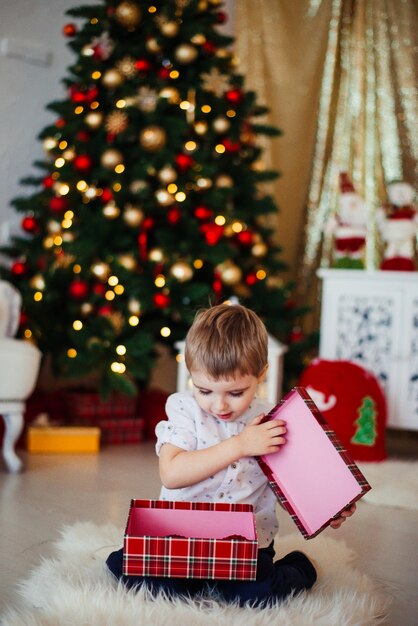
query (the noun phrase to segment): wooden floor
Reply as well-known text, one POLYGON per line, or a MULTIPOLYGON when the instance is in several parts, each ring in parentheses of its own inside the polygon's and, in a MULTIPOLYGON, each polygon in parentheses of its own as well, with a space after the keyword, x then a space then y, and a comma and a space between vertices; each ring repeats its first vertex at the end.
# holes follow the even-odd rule
MULTIPOLYGON (((106 447, 97 455, 29 455, 24 452, 20 454, 25 463, 25 471, 18 475, 7 474, 4 467, 0 467, 0 537, 2 561, 0 572, 0 608, 14 604, 17 598, 16 583, 44 557, 51 555, 51 545, 59 536, 60 529, 77 521, 91 521, 97 524, 112 523, 123 529, 126 520, 130 499, 136 497, 155 498, 159 492, 159 481, 153 442, 136 445, 106 447)), ((393 609, 389 622, 390 626, 417 626, 418 619, 418 511, 380 507, 361 502, 355 517, 348 521, 340 531, 325 530, 333 537, 345 540, 358 554, 357 568, 382 581, 394 599, 393 609)), ((418 459, 418 434, 398 433, 390 439, 390 456, 418 459)), ((280 512, 281 533, 294 532, 294 525, 284 512, 280 512)))

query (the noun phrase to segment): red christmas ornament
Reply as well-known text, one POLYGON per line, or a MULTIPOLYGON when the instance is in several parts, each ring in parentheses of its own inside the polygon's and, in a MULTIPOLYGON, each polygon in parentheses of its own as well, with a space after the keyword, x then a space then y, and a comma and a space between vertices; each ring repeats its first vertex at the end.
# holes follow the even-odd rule
POLYGON ((87 131, 83 130, 82 130, 78 132, 76 136, 78 140, 82 142, 86 142, 90 140, 90 135, 87 131))
POLYGON ((194 213, 195 217, 200 220, 207 220, 211 218, 213 214, 213 211, 208 207, 204 205, 200 205, 195 208, 194 213))
POLYGON ((95 295, 102 296, 105 294, 106 290, 106 288, 104 284, 100 283, 95 283, 92 288, 92 290, 95 295))
POLYGON ((216 20, 218 24, 223 24, 226 22, 228 18, 227 14, 223 11, 218 11, 215 15, 216 20))
POLYGON ((237 234, 237 238, 239 242, 243 245, 248 246, 252 245, 253 241, 253 233, 248 230, 244 230, 237 234))
POLYGON ((111 189, 109 188, 104 188, 102 192, 101 197, 102 202, 106 204, 110 202, 113 198, 113 193, 111 189))
POLYGON ((232 105, 236 105, 240 104, 243 99, 243 93, 241 89, 237 88, 230 90, 225 93, 225 97, 230 104, 232 105))
POLYGON ((153 297, 153 301, 155 306, 160 309, 166 308, 170 305, 171 301, 170 297, 166 294, 162 293, 155 293, 153 297))
POLYGON ((52 187, 54 184, 54 179, 51 177, 53 176, 47 176, 43 179, 42 184, 44 187, 45 188, 52 188, 52 187))
POLYGON ((205 52, 209 54, 213 54, 215 52, 216 48, 215 44, 212 42, 207 40, 202 46, 202 48, 205 52))
POLYGON ((144 219, 142 223, 142 227, 146 230, 150 230, 154 225, 154 220, 152 217, 148 217, 144 219))
POLYGON ((79 88, 78 84, 74 84, 69 87, 69 96, 71 100, 72 101, 76 103, 84 103, 86 99, 85 92, 79 88))
POLYGON ((302 341, 304 337, 304 335, 300 327, 298 326, 294 326, 291 331, 288 339, 289 343, 293 344, 302 341))
POLYGON ((180 220, 181 214, 178 208, 174 207, 169 210, 167 214, 167 218, 168 222, 172 224, 176 224, 180 220))
POLYGON ((167 80, 169 78, 170 74, 170 70, 164 67, 163 67, 159 69, 157 73, 158 77, 163 80, 167 80))
POLYGON ((29 233, 34 233, 38 231, 39 229, 39 225, 35 217, 31 216, 27 216, 23 218, 21 225, 23 230, 24 230, 29 233))
POLYGON ((73 37, 77 32, 77 28, 75 24, 73 23, 68 23, 63 26, 62 31, 62 32, 65 37, 73 37))
POLYGON ((54 195, 49 201, 49 207, 52 212, 57 213, 62 213, 66 210, 68 209, 69 204, 67 199, 61 196, 55 197, 54 195))
POLYGON ((250 273, 245 277, 245 281, 247 285, 252 286, 257 283, 257 277, 255 273, 250 273))
POLYGON ((62 128, 66 125, 66 121, 62 118, 58 118, 55 123, 55 126, 58 128, 62 128))
POLYGON ((149 72, 152 66, 148 59, 144 58, 139 58, 135 63, 135 68, 140 72, 149 72))
POLYGON ((241 146, 240 142, 236 141, 232 141, 228 138, 227 137, 222 140, 222 145, 224 145, 226 152, 230 153, 234 153, 239 151, 241 147, 241 146))
POLYGON ((113 309, 110 305, 106 304, 98 308, 97 311, 98 315, 103 316, 108 316, 112 314, 113 313, 113 309))
POLYGON ((194 163, 193 159, 190 155, 181 153, 182 154, 178 154, 175 158, 175 162, 179 171, 182 173, 186 172, 194 163))
POLYGON ((26 312, 22 311, 20 313, 19 324, 20 328, 21 327, 25 326, 28 322, 29 317, 28 316, 26 312))
POLYGON ((90 156, 86 154, 82 154, 75 157, 73 162, 75 170, 82 172, 87 172, 91 169, 92 165, 92 160, 90 156))
POLYGON ((223 226, 211 223, 211 224, 206 223, 200 226, 200 230, 204 235, 206 241, 209 245, 213 246, 217 244, 224 234, 224 230, 223 226))
POLYGON ((69 285, 69 294, 73 300, 84 300, 88 293, 89 288, 87 282, 81 279, 76 279, 69 285))
POLYGON ((28 267, 26 263, 22 261, 16 261, 12 264, 11 269, 11 273, 15 276, 22 276, 22 277, 26 275, 28 271, 28 267))
POLYGON ((85 90, 84 94, 86 102, 90 103, 97 99, 99 92, 98 93, 98 89, 95 85, 85 90))

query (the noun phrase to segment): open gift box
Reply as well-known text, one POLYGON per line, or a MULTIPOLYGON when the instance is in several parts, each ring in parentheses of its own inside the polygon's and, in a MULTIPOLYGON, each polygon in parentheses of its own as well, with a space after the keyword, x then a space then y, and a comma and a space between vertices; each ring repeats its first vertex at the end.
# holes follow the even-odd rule
POLYGON ((253 507, 246 504, 235 504, 142 500, 132 499, 124 539, 124 552, 123 571, 124 575, 239 580, 255 580, 257 564, 257 540, 253 507))
POLYGON ((263 420, 283 419, 286 423, 286 444, 276 452, 256 458, 279 501, 292 517, 303 536, 307 539, 314 537, 328 526, 330 522, 369 491, 371 487, 351 457, 303 387, 294 387, 263 420))

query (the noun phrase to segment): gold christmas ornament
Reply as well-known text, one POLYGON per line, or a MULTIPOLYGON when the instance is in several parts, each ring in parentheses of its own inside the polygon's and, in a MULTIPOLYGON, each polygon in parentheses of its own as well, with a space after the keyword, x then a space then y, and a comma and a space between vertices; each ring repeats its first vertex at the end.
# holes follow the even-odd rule
POLYGON ((138 90, 138 94, 135 99, 135 103, 136 102, 139 109, 144 112, 154 112, 156 108, 159 95, 157 91, 153 89, 146 86, 141 86, 138 90))
POLYGON ((203 191, 211 188, 213 184, 213 182, 210 178, 200 177, 201 178, 197 178, 196 183, 197 188, 199 191, 203 191))
POLYGON ((185 43, 178 46, 174 51, 174 55, 177 61, 181 64, 187 64, 191 63, 196 59, 198 55, 198 51, 195 46, 185 43))
POLYGON ((178 261, 174 263, 170 269, 170 274, 174 277, 180 282, 185 282, 189 280, 193 277, 193 269, 189 264, 184 261, 178 261))
POLYGON ((121 331, 123 327, 124 323, 124 317, 122 313, 118 311, 115 311, 110 314, 106 316, 112 324, 113 328, 118 335, 121 331))
POLYGON ((130 184, 129 188, 131 192, 135 194, 139 194, 142 191, 148 187, 146 181, 142 180, 135 180, 130 184))
POLYGON ((87 316, 91 314, 94 310, 94 306, 91 303, 85 302, 81 304, 80 308, 80 312, 83 316, 87 316))
POLYGON ((220 174, 216 179, 216 186, 220 188, 230 188, 233 186, 234 182, 231 176, 230 176, 226 174, 220 174))
POLYGON ((36 274, 30 279, 29 283, 31 287, 40 291, 43 291, 45 288, 45 281, 42 275, 40 274, 36 274))
POLYGON ((124 80, 125 80, 123 74, 115 68, 107 70, 104 74, 102 78, 102 84, 107 88, 111 89, 115 89, 123 84, 124 80))
POLYGON ((68 148, 62 153, 62 157, 67 161, 71 162, 74 158, 75 156, 75 152, 73 148, 68 148))
POLYGON ((108 169, 113 169, 119 164, 123 163, 123 155, 118 149, 110 148, 104 151, 102 155, 100 161, 102 166, 108 169))
POLYGON ((47 231, 51 234, 56 234, 60 232, 61 232, 61 224, 58 222, 54 220, 49 220, 47 223, 47 231))
POLYGON ((123 212, 123 219, 128 226, 133 227, 138 227, 142 222, 144 218, 144 214, 141 208, 138 207, 131 204, 127 204, 123 212))
POLYGON ((203 80, 203 88, 208 91, 215 93, 216 96, 220 97, 227 91, 232 88, 229 81, 229 76, 223 74, 216 68, 212 68, 210 72, 204 73, 203 72, 201 76, 203 80))
POLYGON ((180 102, 180 95, 178 90, 174 87, 166 86, 160 90, 159 95, 160 97, 165 98, 172 104, 176 104, 180 102))
POLYGON ((107 263, 103 262, 99 262, 92 265, 91 270, 92 272, 96 277, 104 282, 108 279, 111 270, 109 265, 107 263))
POLYGON ((163 35, 170 38, 173 37, 177 36, 177 35, 179 31, 179 26, 177 22, 171 21, 163 21, 160 25, 160 30, 163 35))
POLYGON ((251 251, 254 256, 259 257, 263 257, 267 254, 268 250, 268 248, 266 244, 262 242, 258 243, 257 243, 252 247, 251 251))
POLYGON ((161 248, 152 248, 149 252, 149 259, 154 262, 159 263, 163 262, 164 260, 164 256, 163 252, 161 248))
POLYGON ((206 41, 206 37, 202 33, 198 33, 191 38, 191 42, 196 45, 203 45, 206 41))
POLYGON ((103 207, 102 212, 104 216, 108 219, 112 220, 118 218, 120 214, 120 209, 114 204, 116 203, 111 202, 103 207))
POLYGON ((194 128, 195 132, 199 135, 205 135, 208 129, 208 125, 206 121, 204 120, 199 120, 194 123, 194 128))
POLYGON ((123 1, 116 7, 115 12, 115 18, 121 25, 130 30, 138 26, 141 20, 142 15, 140 7, 134 2, 128 1, 123 1))
POLYGON ((151 152, 156 152, 163 148, 166 142, 167 137, 164 129, 158 126, 149 126, 142 129, 139 136, 140 143, 144 150, 151 152))
POLYGON ((90 111, 85 117, 85 121, 88 126, 92 129, 96 129, 100 127, 103 121, 103 115, 101 112, 97 111, 90 111))
POLYGON ((158 42, 155 38, 151 38, 147 40, 145 45, 148 51, 155 54, 160 52, 162 48, 158 42))
POLYGON ((122 111, 112 111, 106 118, 105 127, 107 131, 116 135, 122 133, 128 126, 128 117, 126 113, 122 111))
POLYGON ((222 116, 219 116, 213 120, 213 125, 212 123, 213 128, 216 133, 223 133, 227 132, 230 126, 230 123, 228 119, 222 116))
POLYGON ((208 8, 208 1, 206 0, 200 0, 198 3, 198 7, 197 7, 200 12, 205 12, 208 8))
POLYGON ((155 192, 155 196, 159 205, 162 206, 169 206, 174 203, 175 199, 174 196, 165 189, 159 189, 155 192))
POLYGON ((174 182, 177 178, 177 172, 172 166, 167 164, 158 172, 158 177, 159 179, 162 183, 167 184, 174 182))
POLYGON ((137 71, 135 65, 135 59, 129 56, 125 56, 121 60, 117 62, 116 67, 119 72, 126 78, 132 78, 136 75, 137 71))
POLYGON ((221 280, 223 283, 230 286, 237 285, 240 281, 242 277, 242 272, 240 268, 231 261, 228 260, 216 266, 216 270, 220 273, 221 280))
POLYGON ((128 310, 133 314, 139 314, 141 310, 141 306, 140 302, 136 299, 134 298, 130 298, 128 302, 128 310))
POLYGON ((135 269, 137 265, 136 259, 133 254, 127 253, 123 254, 122 254, 117 257, 117 262, 123 267, 127 270, 131 271, 135 269))

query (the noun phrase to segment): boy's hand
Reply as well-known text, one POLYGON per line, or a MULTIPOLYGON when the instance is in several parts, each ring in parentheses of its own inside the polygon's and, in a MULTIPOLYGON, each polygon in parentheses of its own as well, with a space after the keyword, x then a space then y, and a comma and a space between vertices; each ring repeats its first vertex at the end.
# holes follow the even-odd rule
POLYGON ((286 441, 283 435, 286 433, 285 421, 274 419, 260 424, 266 415, 260 414, 249 424, 245 428, 237 437, 240 446, 241 456, 258 456, 278 451, 279 449, 286 441))
POLYGON ((356 506, 354 503, 351 507, 343 511, 339 517, 331 521, 330 526, 330 527, 334 529, 338 529, 347 518, 352 516, 356 510, 356 506))

